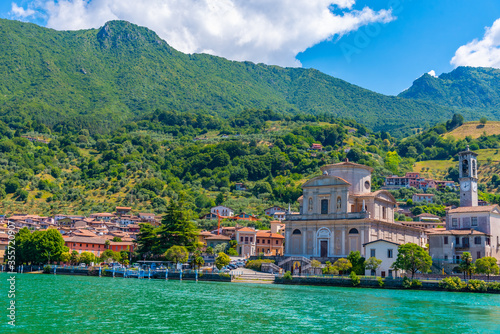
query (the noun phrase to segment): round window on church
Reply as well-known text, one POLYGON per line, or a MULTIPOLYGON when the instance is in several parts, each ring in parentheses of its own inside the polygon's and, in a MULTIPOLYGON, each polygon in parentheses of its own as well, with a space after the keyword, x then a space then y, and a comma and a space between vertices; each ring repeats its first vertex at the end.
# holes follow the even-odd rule
POLYGON ((365 185, 364 183, 366 189, 370 189, 370 182, 369 181, 365 181, 365 185))

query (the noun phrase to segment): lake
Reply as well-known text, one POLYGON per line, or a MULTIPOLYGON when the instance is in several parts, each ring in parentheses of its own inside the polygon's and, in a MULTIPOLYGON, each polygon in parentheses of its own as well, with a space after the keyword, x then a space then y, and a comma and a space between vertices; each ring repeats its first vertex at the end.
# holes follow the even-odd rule
POLYGON ((500 333, 500 295, 462 293, 303 286, 207 282, 124 279, 120 278, 31 274, 17 274, 16 291, 16 325, 15 330, 7 325, 8 289, 7 274, 1 272, 0 277, 2 319, 0 333, 282 333, 341 333, 345 332, 366 333, 500 333))

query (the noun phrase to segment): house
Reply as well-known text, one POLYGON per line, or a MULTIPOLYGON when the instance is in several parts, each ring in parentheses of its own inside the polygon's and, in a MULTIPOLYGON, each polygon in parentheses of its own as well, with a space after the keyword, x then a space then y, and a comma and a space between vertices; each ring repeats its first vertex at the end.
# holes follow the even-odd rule
POLYGON ((207 246, 206 238, 214 235, 214 234, 208 231, 200 231, 198 235, 198 242, 207 246))
POLYGON ((110 221, 116 218, 117 218, 114 214, 108 213, 92 213, 94 214, 90 214, 89 217, 94 219, 97 220, 106 221, 110 221))
POLYGON ((416 220, 421 222, 426 221, 430 221, 441 222, 441 218, 439 216, 428 213, 421 213, 414 218, 418 219, 416 220))
POLYGON ((273 219, 281 221, 285 220, 286 214, 286 212, 282 211, 278 212, 275 212, 272 216, 273 219))
POLYGON ((231 241, 230 237, 223 235, 213 235, 205 238, 206 246, 209 247, 215 248, 217 245, 222 244, 229 244, 230 239, 231 241))
POLYGON ((232 219, 237 220, 255 221, 256 221, 259 219, 255 216, 250 214, 244 213, 246 212, 241 212, 241 213, 232 217, 232 219))
POLYGON ((277 233, 273 233, 269 230, 267 231, 257 231, 256 236, 256 246, 255 244, 257 254, 263 253, 266 255, 278 256, 282 256, 284 252, 283 251, 283 244, 285 237, 282 235, 277 233))
POLYGON ((141 220, 145 222, 154 222, 155 220, 155 214, 151 213, 139 213, 139 215, 138 215, 141 220))
POLYGON ((214 213, 209 213, 207 214, 206 214, 200 217, 200 219, 203 219, 214 220, 218 219, 218 215, 214 213))
POLYGON ((236 241, 238 242, 237 249, 240 256, 246 257, 255 255, 256 235, 256 230, 248 227, 244 227, 236 230, 236 241))
POLYGON ((412 197, 413 203, 420 202, 434 203, 434 199, 435 195, 433 194, 414 194, 412 197))
POLYGON ((240 191, 246 191, 248 190, 244 183, 236 183, 235 186, 235 190, 240 191))
POLYGON ((271 217, 277 212, 286 212, 286 209, 282 207, 278 206, 273 206, 264 210, 264 211, 266 215, 271 217))
POLYGON ((396 259, 398 255, 398 251, 399 243, 380 239, 363 244, 365 250, 366 258, 374 257, 382 261, 379 267, 375 270, 365 270, 365 276, 379 276, 383 278, 386 277, 396 277, 392 266, 396 259))
POLYGON ((102 252, 106 250, 106 239, 97 237, 80 237, 75 236, 71 237, 64 238, 65 246, 69 247, 69 252, 76 251, 79 253, 81 253, 85 251, 90 252, 97 256, 100 256, 102 252))
POLYGON ((135 247, 135 243, 131 241, 123 241, 123 240, 119 242, 110 241, 109 244, 109 249, 110 249, 116 252, 124 251, 133 252, 135 247))
POLYGON ((222 217, 220 218, 232 217, 234 214, 234 210, 228 207, 221 205, 210 208, 212 209, 211 210, 211 213, 216 215, 220 215, 222 217))
POLYGON ((313 143, 311 146, 310 150, 311 148, 311 150, 322 151, 323 147, 321 144, 317 143, 313 143))
POLYGON ((116 214, 120 216, 122 215, 126 215, 130 213, 131 209, 131 207, 116 207, 116 214))

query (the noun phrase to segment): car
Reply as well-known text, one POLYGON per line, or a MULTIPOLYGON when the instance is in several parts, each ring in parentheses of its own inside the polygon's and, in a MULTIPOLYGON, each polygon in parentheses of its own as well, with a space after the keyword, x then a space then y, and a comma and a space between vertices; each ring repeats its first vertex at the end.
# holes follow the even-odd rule
POLYGON ((86 264, 84 263, 80 263, 79 267, 84 268, 86 268, 86 264))

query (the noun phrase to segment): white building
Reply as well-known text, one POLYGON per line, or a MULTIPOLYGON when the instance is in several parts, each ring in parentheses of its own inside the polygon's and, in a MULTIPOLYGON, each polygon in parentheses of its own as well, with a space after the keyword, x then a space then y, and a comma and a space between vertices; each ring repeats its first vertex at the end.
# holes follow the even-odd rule
POLYGON ((393 263, 396 261, 398 253, 398 248, 400 244, 394 242, 383 240, 376 240, 364 244, 363 246, 365 249, 366 259, 374 257, 382 261, 379 267, 375 270, 366 270, 364 275, 368 276, 393 277, 394 279, 395 275, 394 271, 392 268, 393 263))
POLYGON ((234 216, 234 210, 230 208, 225 206, 220 205, 211 208, 211 213, 217 215, 219 215, 223 217, 230 217, 234 216))
POLYGON ((422 202, 433 203, 435 195, 433 194, 414 194, 412 197, 413 202, 422 202))
POLYGON ((275 213, 279 212, 282 213, 286 212, 286 209, 282 207, 278 206, 274 206, 266 209, 264 211, 267 216, 271 216, 272 217, 275 213))

